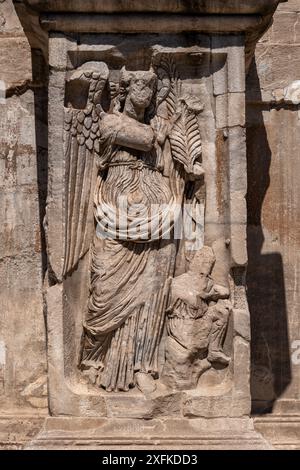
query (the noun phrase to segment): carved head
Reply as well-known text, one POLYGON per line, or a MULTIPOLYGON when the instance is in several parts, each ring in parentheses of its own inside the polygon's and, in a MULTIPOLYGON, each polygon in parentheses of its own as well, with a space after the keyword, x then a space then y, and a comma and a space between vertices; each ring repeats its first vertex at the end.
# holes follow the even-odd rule
POLYGON ((193 259, 190 264, 189 270, 194 273, 199 275, 207 276, 211 274, 214 265, 216 260, 213 250, 210 247, 204 246, 201 250, 197 251, 193 259))
POLYGON ((124 66, 121 70, 120 79, 120 98, 124 100, 130 99, 134 107, 141 109, 145 109, 149 107, 151 103, 156 86, 157 82, 157 77, 153 70, 145 71, 127 71, 124 66))
POLYGON ((227 316, 228 315, 232 312, 233 308, 233 306, 230 300, 226 299, 221 299, 220 301, 219 299, 215 306, 216 310, 222 314, 223 316, 227 316))

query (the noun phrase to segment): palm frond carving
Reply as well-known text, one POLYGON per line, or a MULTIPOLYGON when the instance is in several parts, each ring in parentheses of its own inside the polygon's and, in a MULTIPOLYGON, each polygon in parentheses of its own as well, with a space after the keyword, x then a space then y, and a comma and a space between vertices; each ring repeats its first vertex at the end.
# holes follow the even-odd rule
POLYGON ((193 172, 196 161, 200 162, 202 153, 202 145, 200 132, 197 115, 203 108, 197 104, 195 106, 195 100, 192 104, 190 98, 179 98, 179 108, 177 111, 178 116, 174 124, 170 134, 170 139, 173 157, 183 165, 188 174, 193 172))
POLYGON ((182 85, 173 56, 167 54, 162 56, 159 66, 159 75, 163 81, 164 85, 161 94, 161 102, 165 100, 167 107, 168 117, 170 124, 170 140, 173 158, 183 165, 187 173, 195 173, 195 165, 198 167, 197 172, 199 176, 202 171, 200 167, 202 152, 202 147, 201 136, 198 121, 198 114, 204 109, 199 100, 189 95, 183 95, 182 90, 182 85))

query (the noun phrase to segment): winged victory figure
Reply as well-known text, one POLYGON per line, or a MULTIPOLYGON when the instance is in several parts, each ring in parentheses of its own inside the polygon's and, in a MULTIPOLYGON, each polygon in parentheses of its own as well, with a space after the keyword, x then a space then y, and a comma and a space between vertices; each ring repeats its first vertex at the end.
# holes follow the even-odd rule
POLYGON ((120 71, 118 83, 111 83, 108 66, 102 62, 88 62, 74 71, 69 80, 87 85, 87 102, 83 109, 65 108, 65 131, 66 183, 67 187, 65 232, 66 242, 64 277, 76 268, 79 260, 90 250, 91 255, 89 307, 84 316, 82 349, 79 366, 93 383, 109 391, 126 391, 136 386, 142 391, 154 391, 160 369, 160 345, 164 329, 170 282, 174 276, 180 243, 174 238, 174 207, 182 206, 186 197, 187 182, 201 180, 203 173, 201 162, 201 141, 197 117, 202 108, 196 100, 185 96, 180 89, 180 81, 170 60, 162 57, 157 66, 146 71, 127 71, 124 66, 120 71), (126 201, 125 217, 115 217, 122 209, 120 201, 126 201), (139 230, 135 230, 137 213, 139 222, 139 230), (159 207, 155 214, 152 207, 159 207), (150 226, 155 228, 149 233, 150 226))

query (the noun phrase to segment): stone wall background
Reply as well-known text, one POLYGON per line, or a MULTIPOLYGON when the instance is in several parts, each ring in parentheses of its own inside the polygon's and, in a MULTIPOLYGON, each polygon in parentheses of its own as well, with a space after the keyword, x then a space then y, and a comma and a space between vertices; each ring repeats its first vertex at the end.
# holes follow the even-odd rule
MULTIPOLYGON (((278 8, 273 25, 260 41, 248 78, 247 115, 248 167, 249 182, 248 203, 249 214, 248 241, 249 255, 248 292, 252 321, 252 390, 254 399, 253 412, 265 412, 270 410, 289 413, 299 411, 300 395, 300 366, 291 363, 294 341, 300 339, 300 212, 299 208, 300 194, 300 157, 299 153, 300 135, 300 107, 282 101, 284 88, 300 77, 300 0, 290 0, 278 8)), ((47 381, 45 323, 43 308, 43 275, 46 267, 45 248, 42 227, 45 203, 47 175, 47 92, 42 55, 36 49, 31 53, 30 46, 10 0, 0 0, 0 78, 5 84, 8 96, 0 105, 0 387, 0 413, 47 411, 47 381)))
POLYGON ((11 0, 0 0, 0 78, 3 82, 7 91, 7 99, 1 100, 0 109, 0 346, 0 405, 1 413, 12 413, 21 408, 22 413, 45 409, 47 405, 46 346, 42 291, 43 283, 44 242, 41 234, 42 208, 46 193, 47 143, 47 129, 46 125, 47 105, 45 87, 38 77, 40 73, 38 62, 40 57, 38 53, 32 55, 29 44, 12 4, 11 0))
MULTIPOLYGON (((299 182, 300 168, 300 107, 283 99, 283 90, 293 82, 300 79, 300 0, 291 0, 280 5, 274 17, 274 23, 257 46, 255 60, 252 64, 248 79, 247 114, 248 176, 248 246, 249 258, 248 281, 248 296, 252 320, 252 392, 254 412, 272 411, 292 414, 300 411, 300 398, 300 372, 299 355, 295 349, 296 341, 300 339, 300 186, 299 182)), ((298 95, 300 103, 300 87, 298 87, 298 95)))

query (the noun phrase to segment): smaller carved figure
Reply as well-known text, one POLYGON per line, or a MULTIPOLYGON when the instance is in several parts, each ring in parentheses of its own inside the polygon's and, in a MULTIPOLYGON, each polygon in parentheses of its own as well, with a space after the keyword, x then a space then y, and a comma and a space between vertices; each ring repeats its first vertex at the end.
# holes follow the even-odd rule
POLYGON ((215 262, 215 257, 212 249, 207 246, 198 251, 190 264, 188 272, 174 279, 171 284, 170 301, 168 311, 167 329, 168 335, 166 346, 166 360, 162 375, 162 381, 170 387, 178 389, 191 389, 196 387, 200 376, 204 371, 210 368, 212 364, 218 363, 227 366, 231 359, 223 352, 223 344, 232 307, 229 299, 230 293, 228 288, 215 284, 210 276, 215 262))

